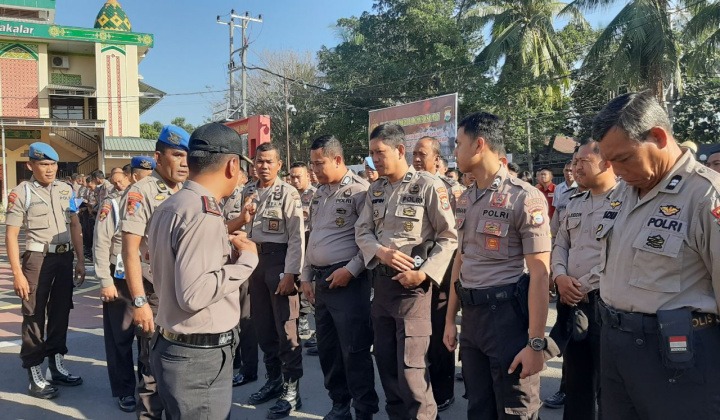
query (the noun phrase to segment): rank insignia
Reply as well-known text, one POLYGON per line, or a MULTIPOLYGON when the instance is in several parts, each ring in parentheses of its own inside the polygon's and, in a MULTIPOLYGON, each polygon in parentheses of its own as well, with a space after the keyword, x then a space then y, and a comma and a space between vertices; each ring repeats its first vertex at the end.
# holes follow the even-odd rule
POLYGON ((351 179, 351 177, 349 176, 344 176, 342 180, 340 185, 343 186, 344 186, 350 183, 351 179))
POLYGON ((493 251, 499 251, 500 247, 500 239, 492 237, 486 237, 485 244, 485 249, 493 251))
POLYGON ((164 200, 166 196, 159 194, 155 196, 155 200, 160 201, 164 200))
POLYGON ((274 218, 278 218, 278 212, 275 210, 269 210, 268 212, 268 216, 274 218))
POLYGON ((505 207, 507 202, 507 194, 493 193, 490 200, 490 204, 492 207, 501 208, 505 207))
POLYGON ((156 183, 159 189, 163 191, 167 190, 168 188, 165 183, 161 181, 157 181, 156 183))
POLYGON ((412 222, 404 222, 403 224, 403 228, 405 232, 409 232, 413 230, 414 226, 414 223, 412 222))
POLYGON ((107 203, 102 206, 102 207, 98 216, 98 217, 100 221, 104 221, 107 217, 112 208, 111 204, 107 203))
POLYGON ((279 231, 280 223, 280 221, 278 220, 269 220, 268 223, 268 229, 271 231, 279 231))
POLYGON ((203 208, 204 213, 212 214, 218 216, 222 216, 222 212, 217 202, 214 197, 202 196, 203 208))
POLYGON ((352 190, 350 189, 346 189, 348 190, 344 191, 343 196, 346 197, 351 197, 352 195, 352 190))
POLYGON ((615 209, 619 208, 622 204, 622 202, 617 200, 615 200, 610 203, 610 207, 613 209, 615 209))
POLYGON ((489 221, 484 223, 483 233, 496 236, 500 236, 501 232, 501 224, 498 222, 493 222, 489 221))
POLYGON ((347 212, 348 211, 344 208, 337 208, 336 211, 337 214, 345 215, 347 212))
POLYGON ((649 236, 646 241, 646 246, 647 246, 654 249, 662 249, 665 243, 665 240, 662 236, 658 234, 658 235, 649 236))
POLYGON ((403 210, 403 214, 404 216, 413 217, 416 215, 416 209, 412 207, 405 207, 403 210))
POLYGON ((408 182, 412 179, 413 175, 413 172, 408 172, 404 177, 403 182, 408 182))
POLYGON ((338 217, 335 222, 335 224, 339 227, 340 227, 344 226, 345 222, 345 219, 341 217, 338 217))
POLYGON ((497 190, 499 187, 502 181, 501 177, 500 176, 496 176, 493 181, 493 182, 490 187, 491 190, 497 190))
POLYGON ((533 226, 538 226, 542 225, 545 221, 542 208, 537 208, 532 210, 531 209, 530 214, 531 222, 533 226))
POLYGON ((662 215, 667 216, 672 216, 677 215, 680 211, 682 209, 678 207, 673 205, 666 205, 664 206, 660 206, 659 210, 662 215))
POLYGON ((599 224, 596 230, 596 234, 599 234, 604 229, 604 225, 603 224, 599 224))
POLYGON ((671 178, 671 179, 665 188, 668 190, 674 190, 680 182, 682 180, 682 176, 680 175, 676 175, 671 178))
POLYGON ((373 192, 373 196, 375 197, 379 197, 383 195, 384 194, 384 190, 374 190, 373 192))
POLYGON ((410 194, 418 194, 420 191, 420 187, 418 184, 414 184, 410 186, 409 190, 408 190, 410 194))
POLYGON ((60 195, 66 196, 67 195, 71 192, 69 191, 60 191, 60 195))
POLYGON ((278 201, 282 198, 282 194, 281 191, 277 191, 273 193, 273 199, 277 201, 278 201))

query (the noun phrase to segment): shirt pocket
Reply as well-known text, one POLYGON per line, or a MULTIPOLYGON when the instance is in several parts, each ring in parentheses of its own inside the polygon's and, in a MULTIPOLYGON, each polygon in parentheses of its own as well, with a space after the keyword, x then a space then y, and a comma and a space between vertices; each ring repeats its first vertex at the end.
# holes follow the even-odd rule
POLYGON ((684 237, 664 230, 657 230, 647 228, 642 229, 632 245, 635 251, 629 285, 646 290, 665 293, 680 293, 682 284, 682 252, 684 237))
POLYGON ((574 218, 568 218, 567 221, 567 230, 569 231, 578 228, 581 222, 581 218, 577 217, 572 217, 574 218))
POLYGON ((263 212, 262 221, 262 230, 264 233, 277 234, 281 234, 285 233, 285 221, 282 217, 281 210, 280 208, 273 208, 271 209, 267 209, 263 212))
POLYGON ((478 254, 486 258, 503 260, 508 258, 508 239, 509 223, 493 219, 480 219, 476 229, 478 241, 479 241, 477 250, 478 254))
POLYGON ((50 220, 51 216, 49 207, 43 203, 41 204, 32 205, 27 212, 27 223, 28 229, 32 230, 37 229, 44 229, 49 228, 50 224, 50 220))
POLYGON ((396 227, 396 235, 400 237, 413 238, 419 238, 421 234, 422 223, 424 211, 424 207, 413 205, 398 205, 394 213, 398 220, 398 224, 396 227))

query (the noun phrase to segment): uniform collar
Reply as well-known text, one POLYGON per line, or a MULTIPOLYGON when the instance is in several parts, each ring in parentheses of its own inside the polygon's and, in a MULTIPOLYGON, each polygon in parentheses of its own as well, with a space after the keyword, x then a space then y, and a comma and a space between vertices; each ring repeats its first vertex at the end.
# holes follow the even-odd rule
MULTIPOLYGON (((267 188, 275 187, 276 186, 279 184, 280 180, 279 176, 276 176, 271 185, 270 184, 267 188)), ((260 180, 258 179, 254 184, 255 188, 258 189, 264 188, 260 186, 260 180)))
POLYGON ((183 189, 186 189, 192 191, 197 194, 201 196, 213 197, 212 193, 203 186, 195 181, 187 180, 184 184, 183 189))
POLYGON ((681 190, 683 185, 693 170, 695 159, 692 153, 689 150, 684 152, 666 176, 662 179, 658 185, 660 188, 658 192, 661 192, 671 194, 676 194, 681 190))
POLYGON ((44 186, 39 183, 34 176, 31 176, 30 181, 29 181, 35 188, 44 189, 49 191, 49 187, 55 186, 58 181, 56 179, 47 186, 44 186))

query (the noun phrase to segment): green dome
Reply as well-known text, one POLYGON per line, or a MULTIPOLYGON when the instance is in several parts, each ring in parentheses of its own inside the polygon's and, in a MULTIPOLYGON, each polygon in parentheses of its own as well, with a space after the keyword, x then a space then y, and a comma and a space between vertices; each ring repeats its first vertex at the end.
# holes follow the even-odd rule
POLYGON ((99 12, 95 21, 94 28, 99 29, 122 31, 131 31, 131 24, 121 5, 115 0, 107 0, 107 1, 99 12))

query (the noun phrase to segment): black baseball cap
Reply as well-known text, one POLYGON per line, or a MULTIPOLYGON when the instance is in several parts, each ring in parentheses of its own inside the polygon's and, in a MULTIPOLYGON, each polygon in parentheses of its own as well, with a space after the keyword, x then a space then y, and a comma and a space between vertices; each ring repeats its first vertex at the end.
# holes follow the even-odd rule
POLYGON ((213 122, 201 126, 194 130, 190 136, 189 145, 189 156, 201 156, 207 153, 214 153, 243 155, 241 146, 242 140, 240 136, 235 130, 220 123, 213 122))

